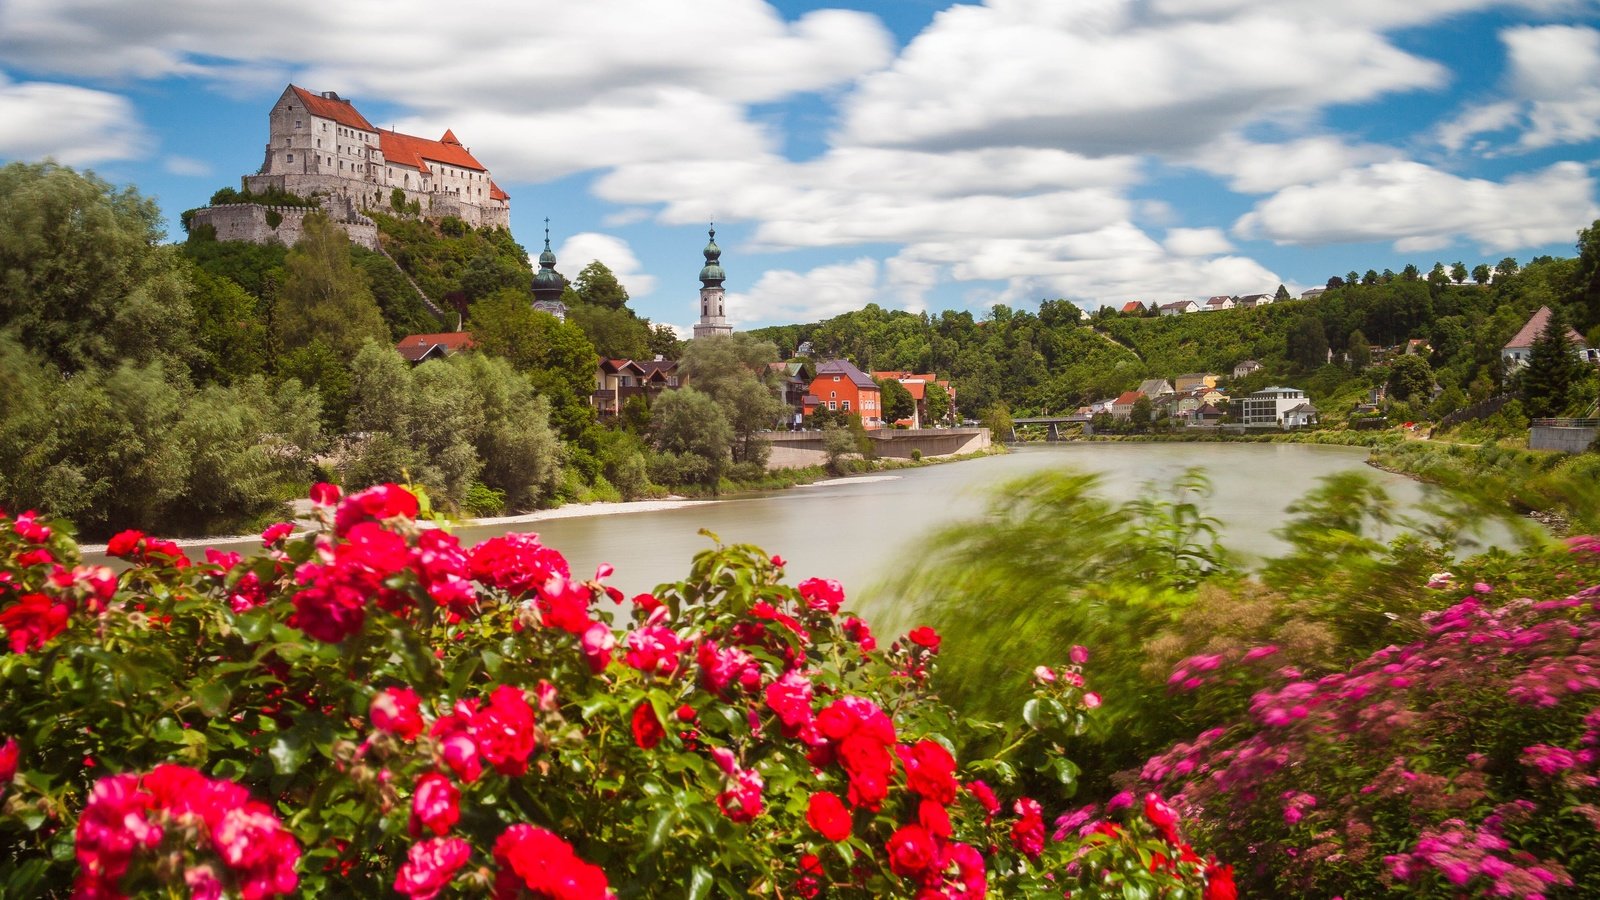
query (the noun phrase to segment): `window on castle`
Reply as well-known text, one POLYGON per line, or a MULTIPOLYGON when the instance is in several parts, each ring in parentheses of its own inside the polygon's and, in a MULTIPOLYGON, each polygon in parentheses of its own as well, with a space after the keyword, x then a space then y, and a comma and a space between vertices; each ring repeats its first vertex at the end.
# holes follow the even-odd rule
POLYGON ((297 130, 301 129, 302 125, 302 120, 296 119, 293 127, 297 130))
POLYGON ((290 152, 287 156, 287 162, 292 163, 294 162, 294 155, 290 152))

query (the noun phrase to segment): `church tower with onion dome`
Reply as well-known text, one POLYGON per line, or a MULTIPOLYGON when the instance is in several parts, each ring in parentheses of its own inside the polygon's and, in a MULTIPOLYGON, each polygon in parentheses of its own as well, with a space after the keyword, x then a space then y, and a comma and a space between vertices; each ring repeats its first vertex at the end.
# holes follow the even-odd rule
POLYGON ((702 285, 700 292, 700 311, 699 320, 693 327, 693 338, 698 338, 732 334, 733 329, 725 317, 723 282, 725 278, 725 273, 719 262, 721 251, 715 241, 714 225, 709 231, 710 239, 703 251, 705 263, 699 274, 702 285))
POLYGON ((532 292, 534 296, 533 309, 550 313, 560 319, 565 320, 567 309, 562 299, 566 281, 555 269, 557 259, 550 246, 549 220, 546 219, 544 251, 538 256, 539 270, 532 278, 532 292))

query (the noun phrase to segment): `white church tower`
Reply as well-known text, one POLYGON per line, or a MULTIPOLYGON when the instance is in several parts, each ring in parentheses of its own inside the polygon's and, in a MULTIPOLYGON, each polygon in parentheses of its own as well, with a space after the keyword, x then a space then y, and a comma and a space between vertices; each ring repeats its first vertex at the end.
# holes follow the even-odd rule
POLYGON ((693 338, 698 338, 731 334, 733 330, 725 318, 723 282, 726 274, 718 262, 721 252, 715 241, 714 225, 709 231, 710 239, 703 252, 705 263, 699 275, 702 285, 700 292, 700 319, 693 327, 693 338))

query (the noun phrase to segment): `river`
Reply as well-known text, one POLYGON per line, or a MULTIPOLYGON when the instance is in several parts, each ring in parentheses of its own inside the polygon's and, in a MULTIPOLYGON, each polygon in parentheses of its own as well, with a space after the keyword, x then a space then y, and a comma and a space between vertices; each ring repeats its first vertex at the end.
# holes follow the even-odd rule
MULTIPOLYGON (((509 530, 533 531, 567 556, 575 573, 586 575, 606 561, 617 569, 610 581, 630 595, 685 576, 694 554, 713 545, 699 530, 708 529, 726 543, 750 543, 785 558, 791 584, 810 576, 834 577, 845 584, 852 608, 877 619, 894 618, 873 599, 873 586, 937 550, 927 538, 938 527, 981 516, 989 491, 1007 480, 1042 469, 1070 467, 1102 475, 1102 494, 1115 502, 1134 498, 1146 483, 1167 484, 1189 467, 1202 466, 1215 491, 1202 508, 1220 521, 1224 544, 1248 560, 1277 556, 1286 546, 1270 533, 1282 523, 1287 507, 1323 476, 1356 469, 1376 479, 1405 510, 1415 509, 1435 488, 1366 466, 1366 449, 1303 444, 1086 442, 1024 445, 1010 453, 947 464, 873 474, 667 510, 560 518, 520 525, 461 527, 456 530, 467 545, 509 530)), ((1493 523, 1480 541, 1503 544, 1511 540, 1509 528, 1493 523)), ((252 545, 217 543, 226 549, 243 550, 252 545)), ((190 554, 198 558, 204 550, 191 547, 190 554)))
MULTIPOLYGON (((596 564, 609 561, 617 570, 611 581, 630 594, 685 576, 693 554, 712 545, 698 529, 713 531, 724 543, 752 543, 786 559, 791 584, 815 575, 840 579, 852 598, 851 607, 874 617, 885 613, 873 599, 873 585, 938 549, 926 540, 934 528, 981 515, 989 492, 1000 483, 1041 469, 1071 467, 1102 475, 1103 496, 1118 501, 1134 498, 1147 481, 1165 485, 1194 465, 1203 467, 1215 491, 1202 508, 1220 521, 1224 544, 1249 559, 1271 558, 1286 548, 1271 532, 1283 522, 1286 508, 1322 476, 1359 469, 1379 482, 1403 509, 1414 509, 1435 488, 1365 465, 1366 449, 1302 444, 1087 442, 1025 445, 1005 455, 836 480, 760 495, 665 511, 549 520, 528 527, 569 557, 575 572, 592 572, 596 564)), ((459 532, 466 543, 482 539, 504 529, 462 528, 459 532)), ((1492 525, 1482 540, 1497 544, 1511 540, 1507 527, 1492 525)))

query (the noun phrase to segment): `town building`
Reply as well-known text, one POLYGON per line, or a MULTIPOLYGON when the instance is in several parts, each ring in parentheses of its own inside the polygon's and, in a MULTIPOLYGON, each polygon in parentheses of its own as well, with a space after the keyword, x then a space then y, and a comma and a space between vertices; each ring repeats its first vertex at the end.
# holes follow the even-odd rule
POLYGON ((948 380, 938 380, 936 374, 893 371, 873 371, 870 376, 876 381, 893 380, 904 386, 914 401, 914 410, 909 426, 913 428, 927 427, 936 424, 928 412, 927 390, 929 385, 936 384, 944 390, 950 402, 947 417, 956 418, 955 390, 948 380))
POLYGON ((807 361, 801 359, 788 362, 773 362, 768 364, 769 378, 775 381, 775 389, 786 408, 786 420, 784 424, 790 428, 797 428, 802 426, 812 376, 809 370, 807 361))
POLYGON ((1186 373, 1178 376, 1174 381, 1174 389, 1180 393, 1186 393, 1200 387, 1214 388, 1218 381, 1218 376, 1210 373, 1186 373))
MULTIPOLYGON (((1264 426, 1295 427, 1285 422, 1285 416, 1298 407, 1309 406, 1304 392, 1299 389, 1284 387, 1270 387, 1251 393, 1248 397, 1234 401, 1238 406, 1237 420, 1246 426, 1264 426)), ((1305 416, 1305 411, 1298 411, 1293 419, 1305 416)), ((1316 411, 1312 408, 1309 413, 1314 416, 1316 411)))
POLYGON ((809 415, 817 407, 859 415, 864 426, 873 427, 882 425, 881 391, 875 381, 847 360, 833 358, 818 365, 810 387, 805 414, 809 415), (810 401, 810 396, 816 399, 815 407, 810 401))
POLYGON ((1134 406, 1143 395, 1138 391, 1127 391, 1117 397, 1112 403, 1110 411, 1115 418, 1125 420, 1130 418, 1134 406))
POLYGON ((468 331, 413 334, 406 336, 396 343, 396 349, 402 357, 415 366, 432 359, 443 359, 460 351, 474 348, 472 334, 468 331))
POLYGON ((709 240, 703 252, 705 262, 699 275, 702 286, 699 293, 699 320, 693 327, 693 338, 698 339, 706 337, 731 335, 733 330, 725 315, 723 283, 725 279, 725 273, 719 261, 721 252, 715 241, 715 232, 713 226, 709 231, 709 240))
POLYGON ((1252 359, 1248 359, 1237 364, 1233 370, 1233 377, 1237 379, 1245 377, 1262 368, 1263 364, 1258 361, 1252 359))
POLYGON ((603 416, 618 416, 629 399, 639 396, 649 403, 662 392, 683 386, 686 380, 680 376, 678 361, 664 359, 658 354, 652 361, 637 361, 630 359, 601 359, 597 367, 595 388, 590 397, 590 403, 603 416))
POLYGON ((1198 311, 1201 307, 1195 300, 1180 300, 1159 305, 1159 316, 1167 316, 1180 315, 1198 311))
MULTIPOLYGON (((1501 354, 1508 372, 1515 371, 1527 365, 1531 356, 1533 345, 1547 328, 1552 312, 1548 306, 1542 306, 1534 314, 1502 349, 1501 354)), ((1567 336, 1575 354, 1578 358, 1587 362, 1600 364, 1600 349, 1591 348, 1580 334, 1569 326, 1567 336)))
POLYGON ((532 278, 533 308, 553 315, 560 320, 566 320, 567 308, 562 299, 566 285, 565 278, 555 270, 557 259, 551 248, 548 221, 546 218, 544 249, 538 258, 539 268, 532 278))
MULTIPOLYGON (((242 178, 244 189, 252 195, 278 191, 319 201, 328 216, 358 243, 376 248, 376 227, 363 211, 398 211, 399 207, 415 208, 427 219, 457 218, 475 228, 509 227, 509 196, 494 183, 491 173, 448 128, 437 140, 376 128, 350 102, 331 91, 315 93, 290 84, 269 112, 269 137, 260 171, 242 178)), ((214 206, 196 210, 191 224, 214 227, 218 239, 294 244, 306 209, 245 203, 214 206)))
POLYGON ((1230 296, 1221 295, 1210 297, 1201 307, 1201 311, 1216 311, 1233 309, 1235 305, 1233 300, 1230 296))

